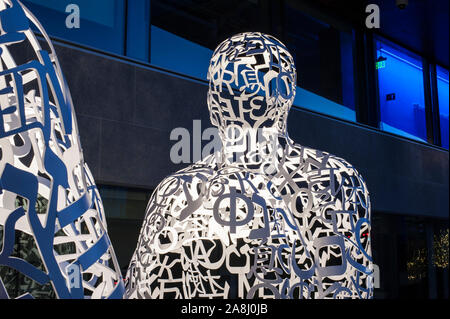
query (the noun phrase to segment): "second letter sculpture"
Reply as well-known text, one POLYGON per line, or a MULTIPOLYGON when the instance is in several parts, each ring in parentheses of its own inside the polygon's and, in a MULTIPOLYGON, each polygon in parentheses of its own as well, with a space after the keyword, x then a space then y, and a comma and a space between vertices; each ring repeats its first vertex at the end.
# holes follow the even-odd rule
POLYGON ((369 194, 361 175, 348 162, 331 154, 295 144, 287 135, 287 116, 294 99, 296 86, 296 72, 292 56, 281 42, 271 36, 259 33, 240 33, 222 42, 213 53, 208 73, 209 87, 207 100, 212 124, 217 127, 222 144, 219 154, 212 155, 168 177, 161 182, 150 199, 138 242, 127 273, 127 294, 129 298, 371 298, 373 293, 370 239, 370 205, 369 194))
POLYGON ((36 18, 18 0, 0 0, 0 298, 122 298, 124 293, 123 281, 113 248, 110 242, 102 202, 90 171, 84 160, 70 93, 62 73, 56 54, 48 36, 36 18), (45 38, 39 42, 31 28, 33 24, 45 38))

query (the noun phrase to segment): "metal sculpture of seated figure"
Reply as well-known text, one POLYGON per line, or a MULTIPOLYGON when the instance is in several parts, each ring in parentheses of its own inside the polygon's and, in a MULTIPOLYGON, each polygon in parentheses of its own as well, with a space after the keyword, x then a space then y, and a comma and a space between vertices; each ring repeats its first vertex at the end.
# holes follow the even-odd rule
POLYGON ((0 298, 122 298, 124 293, 123 281, 113 248, 108 237, 106 221, 101 199, 90 171, 83 158, 72 100, 53 47, 45 31, 29 10, 16 0, 0 0, 0 298), (44 38, 39 41, 32 30, 33 24, 44 38))
POLYGON ((370 239, 370 204, 368 191, 360 174, 346 161, 328 153, 301 146, 289 139, 286 125, 288 112, 294 100, 296 84, 296 72, 293 59, 283 44, 272 36, 259 33, 242 33, 229 38, 219 45, 213 54, 208 72, 209 88, 207 100, 212 124, 217 126, 222 145, 218 156, 211 155, 163 180, 155 190, 149 202, 137 246, 128 269, 126 289, 129 298, 371 298, 373 290, 370 239))

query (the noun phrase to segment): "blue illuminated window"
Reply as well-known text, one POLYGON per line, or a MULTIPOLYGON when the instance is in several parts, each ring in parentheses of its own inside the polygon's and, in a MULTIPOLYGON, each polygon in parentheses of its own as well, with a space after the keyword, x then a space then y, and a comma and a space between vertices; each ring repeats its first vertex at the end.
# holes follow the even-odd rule
POLYGON ((377 41, 377 58, 376 65, 378 80, 380 112, 380 129, 386 131, 410 138, 426 142, 427 138, 423 76, 422 63, 421 59, 403 50, 398 49, 383 42, 377 41))
POLYGON ((442 147, 449 148, 449 71, 441 67, 437 66, 436 70, 437 76, 437 87, 438 95, 439 113, 440 125, 441 143, 442 147))
POLYGON ((52 36, 86 45, 94 48, 119 54, 124 54, 125 4, 125 0, 72 0, 68 1, 54 0, 24 0, 23 2, 37 18, 43 26, 47 33, 52 36), (66 12, 66 7, 70 4, 74 4, 78 5, 80 12, 80 28, 66 28, 66 19, 72 11, 66 12))
POLYGON ((157 66, 180 73, 201 79, 206 80, 207 76, 207 72, 209 65, 209 60, 211 59, 213 51, 200 45, 185 39, 153 25, 151 27, 151 56, 151 63, 157 66))

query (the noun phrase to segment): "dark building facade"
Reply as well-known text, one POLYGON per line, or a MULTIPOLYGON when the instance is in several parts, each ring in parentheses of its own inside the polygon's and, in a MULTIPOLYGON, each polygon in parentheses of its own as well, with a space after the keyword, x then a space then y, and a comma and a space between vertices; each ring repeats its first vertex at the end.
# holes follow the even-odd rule
MULTIPOLYGON (((179 127, 194 131, 194 120, 199 120, 203 129, 211 126, 206 101, 207 86, 206 73, 212 51, 226 36, 245 31, 261 31, 275 35, 286 45, 294 57, 298 73, 297 96, 289 115, 288 130, 291 138, 299 144, 330 152, 350 161, 366 179, 372 202, 372 245, 374 262, 379 268, 379 280, 374 298, 448 298, 448 226, 449 216, 448 89, 448 1, 411 1, 402 11, 393 1, 348 1, 342 8, 342 1, 292 1, 247 0, 243 1, 113 0, 92 2, 79 0, 58 1, 23 0, 24 4, 36 15, 51 36, 74 102, 85 159, 92 171, 100 190, 107 215, 109 233, 122 268, 126 269, 136 244, 146 205, 153 190, 165 176, 189 164, 171 162, 170 151, 175 142, 170 133, 179 127), (64 10, 69 3, 78 4, 80 11, 80 28, 67 28, 66 19, 70 13, 64 10), (379 5, 380 28, 369 29, 365 23, 369 13, 364 10, 370 3, 379 5)), ((190 148, 195 153, 194 140, 190 148)), ((195 154, 191 153, 190 160, 194 161, 195 154)))

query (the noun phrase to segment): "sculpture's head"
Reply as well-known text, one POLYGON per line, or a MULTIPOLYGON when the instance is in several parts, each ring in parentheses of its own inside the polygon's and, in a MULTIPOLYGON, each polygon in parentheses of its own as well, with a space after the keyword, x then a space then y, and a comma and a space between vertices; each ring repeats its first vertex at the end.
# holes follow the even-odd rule
POLYGON ((212 56, 208 72, 209 85, 208 98, 208 105, 212 124, 218 127, 222 136, 229 129, 234 127, 253 130, 260 128, 273 128, 280 133, 284 133, 286 129, 287 114, 295 96, 296 82, 296 71, 293 59, 285 46, 278 40, 272 36, 256 32, 249 32, 235 35, 225 40, 217 47, 212 56))

